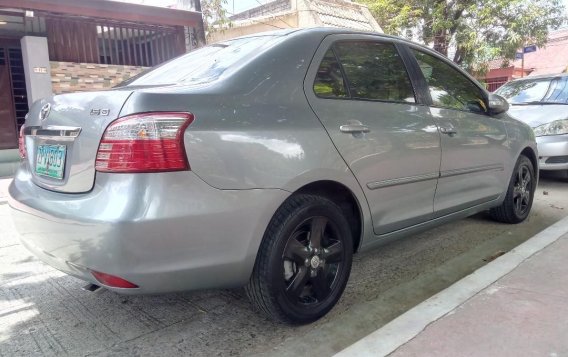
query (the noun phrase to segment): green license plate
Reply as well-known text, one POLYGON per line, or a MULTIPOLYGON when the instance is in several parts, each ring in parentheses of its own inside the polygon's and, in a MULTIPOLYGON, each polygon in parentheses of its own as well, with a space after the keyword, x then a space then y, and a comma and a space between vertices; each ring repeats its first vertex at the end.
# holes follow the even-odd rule
POLYGON ((57 179, 63 179, 65 165, 66 151, 66 145, 39 145, 37 150, 35 172, 39 175, 57 179))

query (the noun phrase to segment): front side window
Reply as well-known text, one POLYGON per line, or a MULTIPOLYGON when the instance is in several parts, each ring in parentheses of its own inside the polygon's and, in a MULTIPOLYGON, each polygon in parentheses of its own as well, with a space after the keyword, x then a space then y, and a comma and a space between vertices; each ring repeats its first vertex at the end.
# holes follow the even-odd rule
POLYGON ((401 58, 393 44, 369 41, 340 41, 333 46, 345 73, 351 96, 355 99, 364 99, 415 103, 415 98, 411 83, 401 58))
POLYGON ((429 90, 434 106, 451 109, 482 113, 486 113, 486 106, 483 92, 474 83, 453 67, 439 59, 433 56, 417 50, 413 50, 419 65, 428 85, 429 90))

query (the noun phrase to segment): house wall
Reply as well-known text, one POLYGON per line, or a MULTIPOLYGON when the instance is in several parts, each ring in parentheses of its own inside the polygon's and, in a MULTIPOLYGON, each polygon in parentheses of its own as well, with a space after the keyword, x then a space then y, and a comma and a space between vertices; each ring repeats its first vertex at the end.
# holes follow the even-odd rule
POLYGON ((491 69, 485 76, 485 79, 488 80, 496 78, 500 78, 505 77, 509 79, 513 78, 514 72, 514 68, 515 67, 512 66, 508 67, 491 69))
POLYGON ((276 14, 282 12, 288 11, 292 9, 292 4, 290 0, 277 0, 268 3, 234 15, 230 17, 230 20, 234 21, 250 19, 251 18, 262 17, 276 14))
POLYGON ((274 31, 275 29, 296 28, 328 27, 343 28, 365 31, 383 32, 381 28, 366 6, 345 0, 277 0, 231 17, 231 25, 211 34, 208 39, 209 44, 241 36, 267 31, 274 31))
POLYGON ((275 16, 256 19, 254 20, 246 20, 234 22, 232 27, 216 31, 211 34, 208 39, 208 43, 213 43, 230 39, 241 36, 279 29, 290 28, 298 28, 299 26, 298 13, 295 11, 290 12, 275 16))
POLYGON ((146 69, 147 67, 82 63, 64 62, 55 62, 50 62, 51 72, 52 89, 54 94, 59 94, 80 91, 90 91, 108 89, 131 77, 136 75, 146 69))

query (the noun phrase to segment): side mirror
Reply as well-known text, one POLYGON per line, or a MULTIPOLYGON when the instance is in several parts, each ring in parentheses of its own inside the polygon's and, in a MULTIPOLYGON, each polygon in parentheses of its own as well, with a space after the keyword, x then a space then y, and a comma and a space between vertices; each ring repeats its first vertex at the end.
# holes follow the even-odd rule
POLYGON ((506 112, 509 108, 509 104, 506 99, 501 96, 496 94, 490 93, 488 99, 488 113, 491 115, 495 115, 500 114, 506 112))

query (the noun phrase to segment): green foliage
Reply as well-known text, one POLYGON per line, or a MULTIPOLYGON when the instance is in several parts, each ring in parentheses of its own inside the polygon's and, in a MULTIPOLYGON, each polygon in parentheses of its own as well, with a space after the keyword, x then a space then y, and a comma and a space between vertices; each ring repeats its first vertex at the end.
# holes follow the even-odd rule
POLYGON ((529 44, 543 45, 546 41, 549 30, 557 28, 566 21, 562 0, 412 0, 357 0, 367 5, 386 33, 414 38, 426 44, 433 45, 434 49, 447 56, 449 47, 456 49, 453 60, 467 69, 482 69, 479 65, 490 59, 498 57, 513 59, 518 49, 529 44))
POLYGON ((201 0, 201 11, 203 15, 203 19, 205 31, 208 37, 212 33, 223 29, 231 26, 231 22, 225 9, 225 7, 227 4, 227 0, 201 0))

